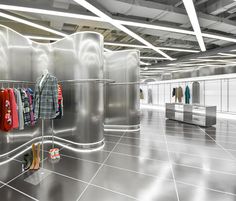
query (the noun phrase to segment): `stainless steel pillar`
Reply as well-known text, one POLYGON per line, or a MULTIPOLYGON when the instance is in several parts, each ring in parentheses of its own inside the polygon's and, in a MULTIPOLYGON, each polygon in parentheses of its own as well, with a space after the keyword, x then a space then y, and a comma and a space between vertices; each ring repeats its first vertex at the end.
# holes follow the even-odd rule
POLYGON ((105 118, 105 129, 109 129, 132 130, 139 129, 140 121, 140 116, 139 83, 139 51, 135 50, 123 50, 125 51, 105 52, 105 78, 115 80, 115 83, 108 85, 106 89, 105 118))
MULTIPOLYGON (((52 131, 55 136, 55 140, 72 144, 79 148, 87 149, 96 148, 103 145, 104 119, 104 84, 100 82, 91 81, 91 79, 103 79, 103 59, 103 35, 93 32, 86 32, 76 33, 56 42, 48 44, 43 44, 31 41, 14 31, 4 26, 0 26, 0 79, 9 80, 35 81, 42 73, 42 69, 47 68, 51 74, 56 76, 59 80, 77 80, 74 82, 63 82, 64 112, 64 117, 59 120, 54 120, 53 125, 50 120, 45 122, 45 135, 47 140, 52 139, 52 131), (81 81, 86 79, 88 81, 81 81)), ((22 131, 13 130, 7 134, 0 132, 0 139, 1 143, 0 158, 10 153, 19 152, 18 148, 22 145, 28 145, 41 139, 41 124, 40 122, 34 127, 29 127, 22 131)), ((13 87, 18 87, 17 83, 13 87)), ((23 86, 20 83, 19 87, 23 86)), ((10 84, 11 87, 14 85, 10 84)))

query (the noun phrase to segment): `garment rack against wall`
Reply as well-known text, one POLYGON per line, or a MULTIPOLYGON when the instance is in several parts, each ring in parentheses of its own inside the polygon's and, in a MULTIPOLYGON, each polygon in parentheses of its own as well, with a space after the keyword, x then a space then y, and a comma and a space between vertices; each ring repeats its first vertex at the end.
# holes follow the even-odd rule
MULTIPOLYGON (((92 82, 97 83, 101 83, 108 84, 115 83, 115 81, 110 79, 76 79, 74 80, 62 80, 57 82, 60 84, 65 84, 70 83, 68 84, 85 83, 92 82)), ((20 84, 31 85, 35 85, 36 83, 36 82, 20 80, 9 80, 5 79, 7 80, 0 80, 0 84, 13 84, 13 88, 14 86, 14 84, 20 84)), ((42 118, 41 127, 41 131, 42 129, 41 136, 41 145, 42 143, 41 152, 41 167, 43 167, 44 155, 43 148, 44 150, 44 131, 45 123, 43 119, 42 118)), ((52 143, 54 146, 54 132, 52 132, 52 143)), ((53 119, 52 121, 52 129, 53 127, 53 119)), ((7 86, 8 88, 11 86, 7 86)))

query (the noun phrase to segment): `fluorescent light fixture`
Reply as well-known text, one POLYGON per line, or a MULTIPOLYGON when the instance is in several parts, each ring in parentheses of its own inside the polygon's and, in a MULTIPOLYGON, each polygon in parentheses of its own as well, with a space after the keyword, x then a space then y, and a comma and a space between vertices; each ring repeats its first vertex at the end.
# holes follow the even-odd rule
POLYGON ((140 61, 140 65, 149 66, 151 65, 151 63, 147 63, 142 61, 140 61))
POLYGON ((51 10, 41 9, 26 7, 15 6, 9 5, 0 4, 0 9, 7 10, 15 11, 19 11, 33 13, 49 15, 65 17, 73 18, 78 19, 83 19, 95 21, 104 21, 100 18, 95 16, 91 16, 78 14, 63 12, 51 10))
POLYGON ((133 32, 129 29, 124 26, 118 22, 113 20, 112 18, 97 8, 85 0, 72 0, 75 2, 92 12, 96 15, 103 19, 104 21, 108 22, 125 33, 129 35, 137 40, 148 47, 149 47, 163 56, 170 60, 174 60, 172 58, 165 53, 158 49, 158 47, 153 46, 153 45, 141 37, 137 34, 133 32))
MULTIPOLYGON (((161 57, 149 57, 141 56, 140 59, 151 60, 169 60, 167 58, 161 57)), ((175 60, 177 59, 173 59, 171 60, 175 60)))
POLYGON ((220 55, 228 57, 236 57, 236 54, 224 53, 217 53, 220 55))
MULTIPOLYGON (((9 5, 0 4, 0 9, 7 10, 18 11, 34 13, 49 15, 65 17, 73 18, 78 19, 82 19, 96 21, 103 21, 101 22, 105 21, 99 17, 95 16, 84 15, 72 13, 62 12, 58 11, 41 9, 26 7, 24 7, 9 5)), ((113 19, 115 21, 116 21, 121 24, 130 26, 146 28, 165 31, 178 33, 183 34, 191 35, 195 35, 196 34, 192 31, 181 29, 163 26, 155 25, 144 23, 129 21, 113 19)), ((207 38, 211 38, 225 41, 232 42, 236 43, 236 39, 231 37, 221 36, 213 34, 207 33, 202 33, 202 36, 207 38)))
POLYGON ((236 48, 235 50, 231 50, 231 52, 236 52, 236 48))
POLYGON ((188 52, 197 53, 201 51, 197 50, 185 49, 177 48, 163 47, 159 47, 159 49, 164 50, 174 51, 181 52, 188 52))
POLYGON ((202 33, 203 38, 204 37, 211 38, 215 39, 222 40, 230 42, 232 42, 236 43, 236 39, 234 38, 222 36, 217 35, 213 34, 206 33, 202 33))
POLYGON ((36 36, 26 35, 24 36, 30 39, 37 40, 42 40, 55 41, 59 40, 62 38, 54 37, 40 36, 36 36))
MULTIPOLYGON (((104 45, 111 46, 127 47, 131 47, 143 49, 149 49, 149 47, 143 45, 129 44, 118 43, 108 42, 104 42, 104 45)), ((180 48, 164 47, 158 47, 158 49, 163 50, 175 51, 180 52, 188 52, 197 53, 201 51, 197 50, 185 49, 180 48)))
POLYGON ((200 27, 197 16, 195 8, 192 0, 183 0, 184 5, 188 15, 193 28, 198 42, 200 47, 201 51, 206 51, 206 49, 203 39, 200 27))
POLYGON ((103 47, 104 51, 108 52, 112 52, 112 50, 106 48, 104 48, 103 47))
POLYGON ((22 19, 14 16, 10 15, 0 12, 0 16, 4 18, 5 18, 21 23, 32 27, 46 31, 54 34, 59 35, 64 37, 68 35, 66 34, 61 32, 47 27, 31 22, 27 20, 22 19))

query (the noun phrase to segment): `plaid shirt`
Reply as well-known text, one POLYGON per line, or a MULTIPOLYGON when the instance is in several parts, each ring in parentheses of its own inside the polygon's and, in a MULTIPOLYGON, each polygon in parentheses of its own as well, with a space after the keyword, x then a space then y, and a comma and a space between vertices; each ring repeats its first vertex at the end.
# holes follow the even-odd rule
POLYGON ((29 126, 31 123, 30 111, 30 107, 29 98, 26 92, 26 89, 19 89, 21 94, 21 96, 23 107, 24 124, 24 125, 29 126))
POLYGON ((41 88, 40 86, 40 82, 43 78, 43 76, 37 79, 35 88, 34 99, 34 113, 37 120, 39 118, 44 119, 51 119, 55 118, 57 114, 56 114, 58 106, 58 95, 57 82, 57 78, 49 74, 47 74, 42 83, 41 88))

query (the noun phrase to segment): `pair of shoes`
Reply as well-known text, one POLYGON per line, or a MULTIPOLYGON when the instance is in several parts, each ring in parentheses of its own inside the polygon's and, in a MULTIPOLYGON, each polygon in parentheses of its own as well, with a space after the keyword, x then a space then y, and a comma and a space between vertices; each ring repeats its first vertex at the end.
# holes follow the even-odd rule
POLYGON ((38 170, 40 166, 40 144, 36 145, 34 144, 32 144, 32 147, 33 159, 32 163, 30 167, 30 170, 38 170), (37 145, 37 149, 36 148, 37 145))
POLYGON ((33 158, 32 153, 31 151, 30 153, 28 153, 24 154, 23 169, 25 171, 29 169, 32 163, 33 158))
POLYGON ((50 158, 53 159, 60 159, 59 149, 57 148, 53 148, 55 149, 50 149, 49 154, 50 154, 50 158))

